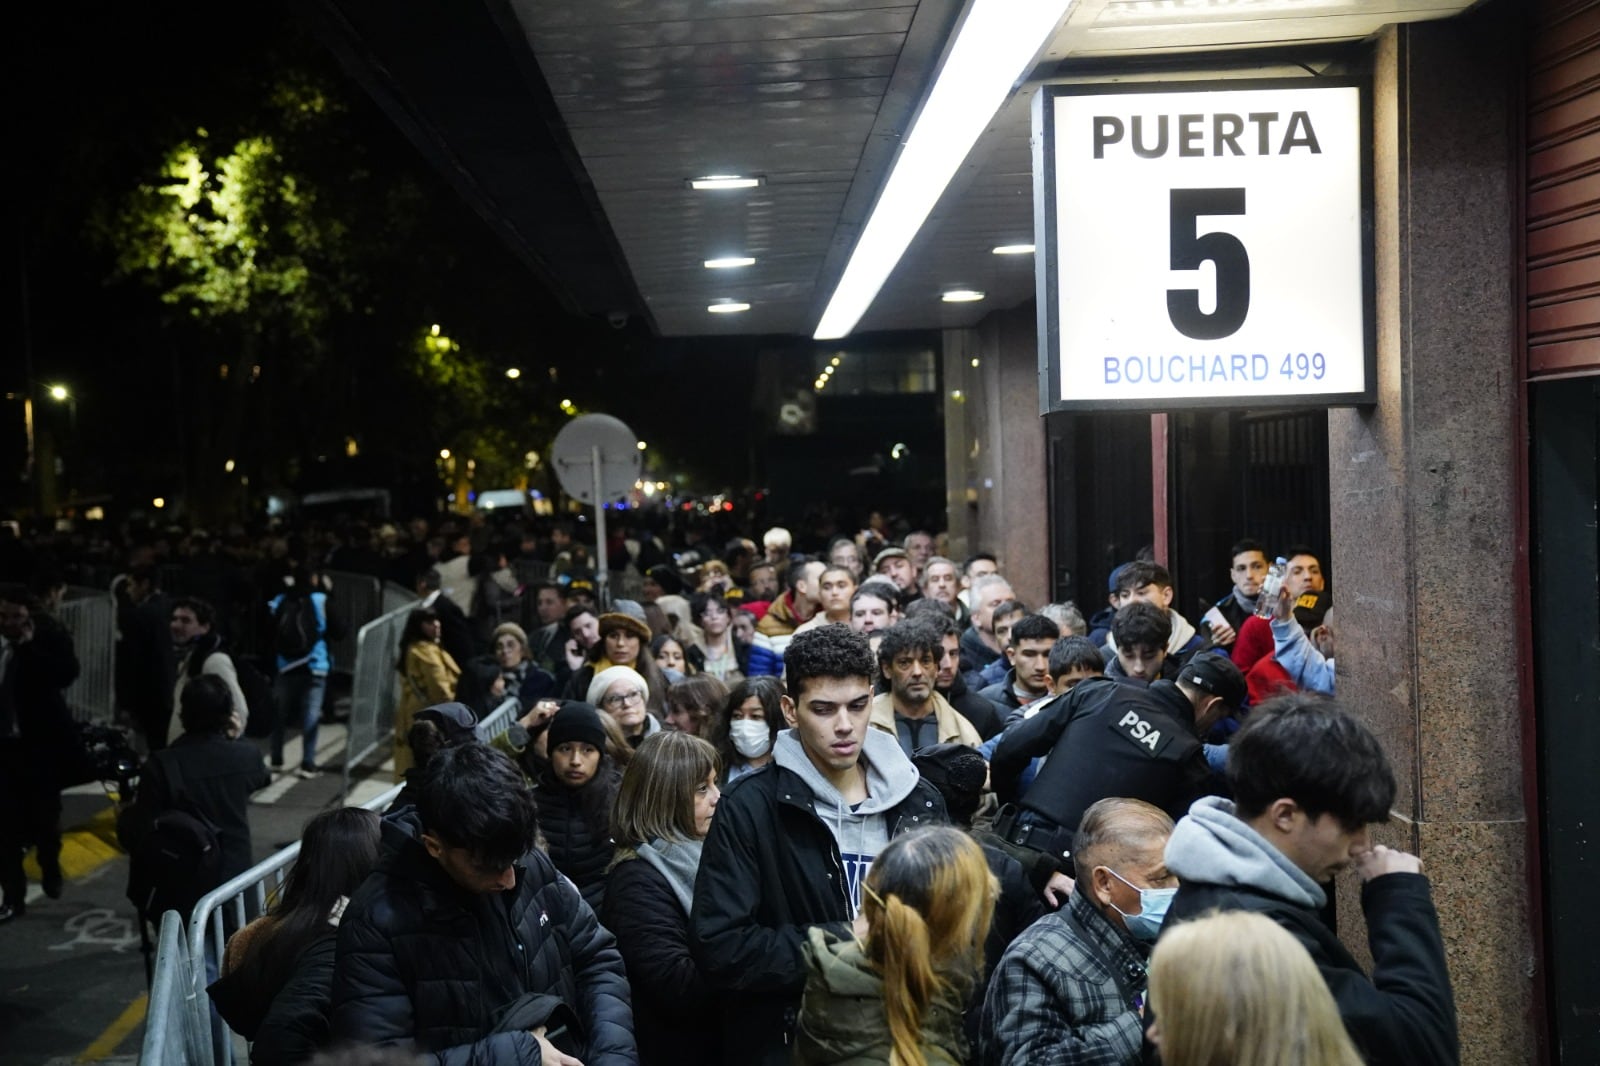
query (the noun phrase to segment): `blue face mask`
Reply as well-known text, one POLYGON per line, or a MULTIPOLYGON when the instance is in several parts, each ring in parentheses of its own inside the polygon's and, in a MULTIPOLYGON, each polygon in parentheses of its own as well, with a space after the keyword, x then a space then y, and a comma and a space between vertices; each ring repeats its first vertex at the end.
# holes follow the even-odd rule
POLYGON ((1167 911, 1176 892, 1177 888, 1139 888, 1108 867, 1108 871, 1121 882, 1139 892, 1141 911, 1132 915, 1122 911, 1113 904, 1110 905, 1123 917, 1125 926, 1130 935, 1141 941, 1153 942, 1158 936, 1167 911))

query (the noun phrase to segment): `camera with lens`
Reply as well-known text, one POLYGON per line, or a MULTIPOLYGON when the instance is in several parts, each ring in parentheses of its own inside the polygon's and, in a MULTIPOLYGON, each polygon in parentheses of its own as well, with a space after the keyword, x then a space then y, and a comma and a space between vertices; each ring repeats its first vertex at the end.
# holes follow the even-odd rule
POLYGON ((108 786, 114 782, 119 800, 125 804, 132 799, 140 771, 140 758, 131 745, 126 732, 118 727, 89 723, 78 723, 80 757, 78 771, 72 784, 100 781, 108 786))

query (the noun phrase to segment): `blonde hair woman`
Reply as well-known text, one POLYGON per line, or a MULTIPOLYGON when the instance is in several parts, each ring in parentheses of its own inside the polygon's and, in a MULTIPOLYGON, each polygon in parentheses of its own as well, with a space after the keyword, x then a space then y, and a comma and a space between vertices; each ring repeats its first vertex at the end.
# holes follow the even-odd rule
POLYGON ((622 778, 610 823, 617 850, 608 881, 603 922, 613 933, 628 973, 641 1066, 722 1060, 720 1030, 716 1017, 716 999, 690 953, 689 915, 702 844, 721 796, 716 783, 720 763, 711 743, 685 732, 662 732, 643 740, 622 778))
POLYGON ((1362 1061, 1346 1032, 1325 981, 1306 949, 1278 924, 1260 914, 1242 911, 1218 913, 1165 930, 1153 953, 1149 973, 1150 1006, 1156 1020, 1149 1033, 1165 1066, 1361 1066, 1362 1061))
POLYGON ((882 1063, 888 1066, 954 1066, 967 1060, 967 1049, 962 1030, 962 1009, 983 969, 983 946, 999 889, 980 847, 967 834, 950 827, 933 827, 898 836, 875 858, 862 890, 863 938, 844 940, 821 926, 809 929, 805 952, 809 971, 797 1029, 796 1061, 811 1066, 834 1063, 882 1063))

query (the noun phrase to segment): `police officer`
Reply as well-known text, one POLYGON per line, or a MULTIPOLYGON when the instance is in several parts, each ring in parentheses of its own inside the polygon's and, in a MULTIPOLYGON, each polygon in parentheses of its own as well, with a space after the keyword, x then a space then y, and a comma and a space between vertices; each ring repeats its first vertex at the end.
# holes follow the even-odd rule
POLYGON ((1247 695, 1246 682, 1237 667, 1224 655, 1206 652, 1193 658, 1174 682, 1157 680, 1146 688, 1104 679, 1087 680, 1044 705, 1038 713, 1007 728, 991 760, 991 783, 1002 801, 1016 802, 1016 809, 1004 816, 996 827, 1008 841, 1046 852, 1065 865, 1082 813, 1094 802, 1113 795, 1151 802, 1175 820, 1186 814, 1192 801, 1217 789, 1204 757, 1200 738, 1217 720, 1236 711, 1247 695), (1017 800, 1019 777, 1033 757, 1048 755, 1031 787, 1017 800))

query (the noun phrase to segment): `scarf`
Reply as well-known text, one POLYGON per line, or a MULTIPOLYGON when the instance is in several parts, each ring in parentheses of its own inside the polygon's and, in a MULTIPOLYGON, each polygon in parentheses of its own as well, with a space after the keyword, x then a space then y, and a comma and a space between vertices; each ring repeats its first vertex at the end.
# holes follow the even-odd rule
POLYGON ((694 884, 702 852, 703 840, 677 841, 658 839, 651 842, 640 844, 636 850, 639 858, 652 866, 665 878, 687 915, 691 908, 694 884))

